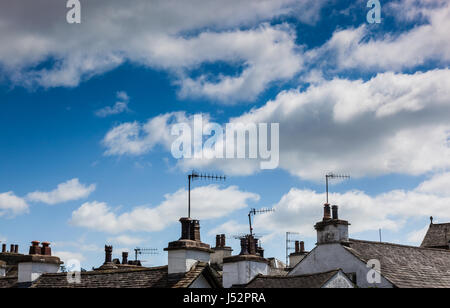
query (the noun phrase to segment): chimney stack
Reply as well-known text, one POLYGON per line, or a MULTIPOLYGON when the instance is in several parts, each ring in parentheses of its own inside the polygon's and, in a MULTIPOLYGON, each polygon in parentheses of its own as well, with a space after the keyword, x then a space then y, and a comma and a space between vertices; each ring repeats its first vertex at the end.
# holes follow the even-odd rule
POLYGON ((124 265, 128 264, 128 252, 122 252, 122 264, 124 265))
POLYGON ((220 244, 222 248, 226 247, 226 238, 225 234, 221 234, 220 237, 220 244))
POLYGON ((42 242, 41 253, 42 255, 51 256, 51 248, 48 246, 50 246, 50 242, 42 242))
POLYGON ((216 248, 221 247, 221 235, 216 235, 216 248))
POLYGON ((332 219, 337 220, 338 220, 338 207, 337 205, 333 205, 332 208, 332 219))
POLYGON ((200 237, 200 221, 193 219, 184 217, 179 219, 182 226, 181 237, 179 240, 168 243, 168 247, 163 250, 168 251, 168 274, 179 273, 185 273, 190 271, 192 267, 199 262, 210 262, 210 255, 214 252, 210 247, 210 245, 201 242, 200 237))
POLYGON ((41 253, 41 247, 39 245, 40 242, 38 241, 32 241, 32 246, 30 246, 29 253, 31 255, 40 255, 41 253))
POLYGON ((111 263, 112 261, 112 255, 113 247, 111 246, 105 245, 105 260, 104 264, 111 263))
POLYGON ((248 242, 246 237, 244 237, 240 239, 241 249, 240 255, 247 255, 249 254, 248 247, 248 242))
POLYGON ((327 202, 324 206, 324 214, 323 221, 330 220, 331 218, 331 213, 330 206, 327 202))

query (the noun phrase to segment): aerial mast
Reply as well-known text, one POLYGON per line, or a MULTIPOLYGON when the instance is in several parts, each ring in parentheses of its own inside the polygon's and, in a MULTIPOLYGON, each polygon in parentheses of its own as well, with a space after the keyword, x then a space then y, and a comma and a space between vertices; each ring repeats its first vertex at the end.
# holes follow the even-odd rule
POLYGON ((348 175, 337 174, 330 172, 325 175, 326 181, 326 204, 329 204, 329 179, 348 179, 351 177, 348 175))
POLYGON ((188 174, 188 218, 191 218, 191 182, 192 182, 196 179, 212 180, 216 180, 218 181, 222 180, 224 181, 226 180, 226 176, 211 175, 204 174, 200 174, 192 170, 192 174, 188 174))

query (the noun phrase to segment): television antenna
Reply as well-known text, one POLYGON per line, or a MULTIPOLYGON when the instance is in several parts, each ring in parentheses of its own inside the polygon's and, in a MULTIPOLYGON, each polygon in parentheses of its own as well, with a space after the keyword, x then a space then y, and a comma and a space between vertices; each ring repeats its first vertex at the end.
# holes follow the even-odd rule
POLYGON ((214 180, 221 181, 221 180, 225 181, 226 180, 226 176, 222 176, 207 174, 200 174, 192 170, 192 174, 188 174, 188 218, 192 217, 191 216, 191 198, 190 200, 191 192, 191 181, 192 183, 195 179, 214 180))
POLYGON ((326 181, 326 203, 329 204, 329 180, 332 179, 349 179, 350 177, 349 175, 337 174, 330 172, 325 175, 326 181))
POLYGON ((257 214, 267 213, 270 212, 274 212, 274 210, 273 209, 269 209, 265 208, 257 210, 254 208, 252 208, 249 212, 248 216, 249 222, 250 237, 251 236, 253 236, 252 218, 252 216, 254 216, 257 214))
POLYGON ((141 248, 137 247, 134 249, 135 255, 135 261, 138 261, 138 255, 158 255, 159 253, 157 249, 155 248, 141 248))
POLYGON ((291 237, 291 235, 298 235, 301 233, 295 232, 286 232, 286 266, 290 265, 289 264, 289 252, 295 250, 293 249, 295 248, 290 245, 291 243, 295 243, 295 239, 294 241, 291 237))

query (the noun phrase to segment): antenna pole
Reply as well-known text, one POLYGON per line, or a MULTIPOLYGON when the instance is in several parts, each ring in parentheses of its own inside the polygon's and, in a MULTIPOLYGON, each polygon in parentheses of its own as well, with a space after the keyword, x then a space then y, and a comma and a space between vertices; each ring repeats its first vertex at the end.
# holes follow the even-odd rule
POLYGON ((190 218, 191 208, 190 198, 191 192, 190 193, 191 187, 191 175, 188 175, 188 218, 190 218))
POLYGON ((329 200, 328 195, 328 174, 326 177, 326 202, 328 205, 329 200))
POLYGON ((203 179, 208 180, 214 180, 218 181, 222 180, 224 181, 226 180, 226 176, 209 175, 205 174, 199 174, 192 170, 192 174, 188 174, 188 218, 192 217, 191 216, 191 181, 194 181, 195 178, 203 179))

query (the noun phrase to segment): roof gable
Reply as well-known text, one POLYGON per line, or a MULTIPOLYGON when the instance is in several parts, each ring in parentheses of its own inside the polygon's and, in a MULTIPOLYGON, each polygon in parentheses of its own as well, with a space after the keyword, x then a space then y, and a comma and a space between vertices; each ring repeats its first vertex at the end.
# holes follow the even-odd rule
POLYGON ((421 245, 421 247, 434 248, 442 248, 447 249, 449 248, 450 234, 450 223, 439 224, 435 224, 431 223, 429 228, 421 245))

